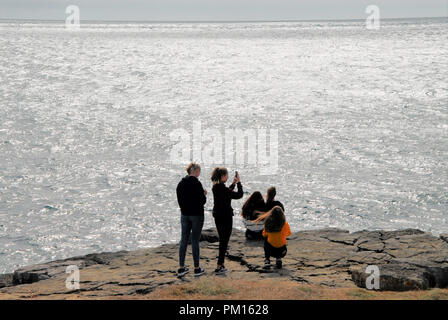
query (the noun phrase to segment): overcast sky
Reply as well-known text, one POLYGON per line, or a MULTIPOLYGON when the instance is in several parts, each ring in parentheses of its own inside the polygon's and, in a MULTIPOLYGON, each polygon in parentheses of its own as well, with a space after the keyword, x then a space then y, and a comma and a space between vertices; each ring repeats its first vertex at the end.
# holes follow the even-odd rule
POLYGON ((81 20, 123 20, 154 21, 209 21, 260 20, 301 20, 336 19, 366 19, 365 7, 372 4, 379 6, 382 18, 425 17, 448 16, 448 0, 310 0, 306 1, 302 0, 70 0, 0 0, 0 19, 37 19, 66 20, 65 8, 70 4, 79 5, 81 20))

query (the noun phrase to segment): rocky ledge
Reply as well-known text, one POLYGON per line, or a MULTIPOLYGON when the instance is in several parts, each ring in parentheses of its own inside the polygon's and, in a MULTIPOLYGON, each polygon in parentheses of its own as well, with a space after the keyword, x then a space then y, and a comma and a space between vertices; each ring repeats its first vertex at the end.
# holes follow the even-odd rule
MULTIPOLYGON (((229 255, 225 266, 232 271, 225 276, 232 279, 246 279, 250 280, 272 278, 331 287, 365 287, 367 278, 366 267, 370 265, 377 265, 380 273, 380 290, 398 291, 448 287, 448 234, 437 237, 419 230, 411 229, 396 231, 362 231, 350 233, 339 229, 325 229, 319 230, 294 232, 288 239, 288 253, 284 260, 284 269, 263 270, 263 247, 261 241, 247 241, 242 231, 234 230, 230 243, 229 255)), ((75 293, 87 297, 109 297, 147 294, 159 287, 193 280, 192 274, 177 280, 178 244, 166 244, 159 247, 126 252, 103 253, 93 254, 21 268, 13 273, 0 276, 0 298, 62 297, 75 293), (65 268, 70 265, 76 265, 80 271, 80 290, 68 290, 65 284, 67 276, 65 268)), ((218 249, 218 238, 215 229, 203 230, 201 241, 201 262, 208 272, 204 277, 216 277, 213 273, 218 249)), ((190 247, 187 261, 192 265, 190 247)))

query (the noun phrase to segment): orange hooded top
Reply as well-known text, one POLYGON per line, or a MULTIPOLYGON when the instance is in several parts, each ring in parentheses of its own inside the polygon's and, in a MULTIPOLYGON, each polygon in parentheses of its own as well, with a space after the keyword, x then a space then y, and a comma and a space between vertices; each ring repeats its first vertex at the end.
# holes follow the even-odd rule
POLYGON ((287 242, 286 238, 290 235, 291 235, 291 230, 289 225, 286 221, 284 225, 280 232, 266 232, 265 228, 264 230, 263 228, 263 237, 267 237, 267 240, 269 244, 276 248, 279 248, 287 244, 287 242))

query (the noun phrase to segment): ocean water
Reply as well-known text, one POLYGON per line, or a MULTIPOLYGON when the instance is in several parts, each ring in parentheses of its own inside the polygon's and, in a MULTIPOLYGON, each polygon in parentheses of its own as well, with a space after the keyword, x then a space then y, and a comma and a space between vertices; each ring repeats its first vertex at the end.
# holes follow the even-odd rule
MULTIPOLYGON (((448 230, 448 24, 446 19, 383 20, 381 30, 367 30, 363 21, 251 23, 84 23, 79 31, 69 31, 59 22, 0 21, 0 273, 9 272, 21 266, 93 252, 128 250, 178 241, 180 236, 180 217, 175 194, 176 183, 184 174, 184 165, 170 162, 173 143, 169 134, 180 127, 192 133, 192 122, 200 121, 203 129, 278 129, 278 172, 262 176, 255 164, 229 165, 230 170, 239 170, 246 191, 262 190, 274 184, 293 230, 337 227, 350 230, 418 228, 437 235, 448 230)), ((201 182, 211 192, 209 175, 213 165, 203 166, 201 182)), ((213 226, 211 215, 212 197, 208 194, 205 228, 213 226)), ((241 218, 235 217, 235 227, 242 228, 241 218)), ((233 202, 235 210, 242 206, 242 200, 233 202)))

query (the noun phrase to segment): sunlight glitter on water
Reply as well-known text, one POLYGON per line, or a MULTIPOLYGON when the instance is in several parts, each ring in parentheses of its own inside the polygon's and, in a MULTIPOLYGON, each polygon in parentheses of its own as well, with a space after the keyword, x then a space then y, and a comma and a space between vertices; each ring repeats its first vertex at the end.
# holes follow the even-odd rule
MULTIPOLYGON (((381 31, 366 30, 360 22, 214 24, 92 24, 83 26, 80 32, 65 32, 61 26, 49 23, 35 24, 0 23, 0 244, 0 274, 24 265, 99 251, 129 250, 177 241, 180 236, 179 212, 175 194, 176 183, 184 175, 183 166, 171 164, 169 154, 173 144, 168 135, 177 127, 192 131, 192 121, 200 118, 203 128, 277 128, 279 132, 279 173, 262 177, 255 165, 229 166, 229 170, 239 169, 246 191, 262 190, 275 184, 293 230, 335 227, 351 230, 419 228, 437 235, 448 230, 447 212, 448 98, 447 76, 448 64, 448 25, 444 19, 384 22, 381 31)), ((205 187, 211 192, 209 177, 212 166, 204 166, 201 179, 205 187)), ((212 199, 208 197, 205 228, 213 226, 211 215, 212 199)), ((240 217, 235 217, 235 227, 243 228, 240 217)), ((234 208, 239 210, 243 201, 235 201, 234 208)))

